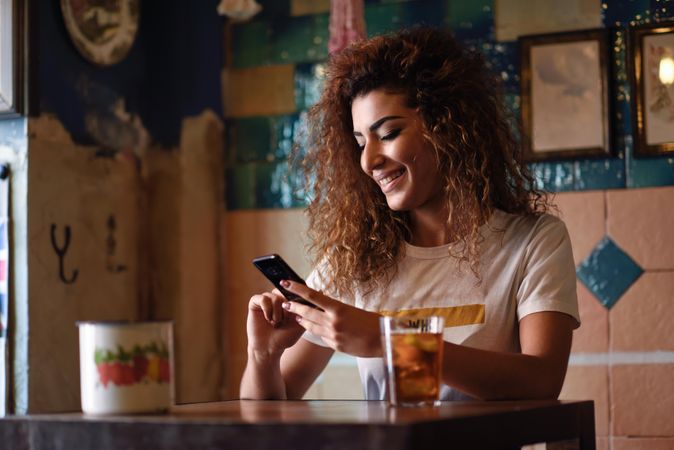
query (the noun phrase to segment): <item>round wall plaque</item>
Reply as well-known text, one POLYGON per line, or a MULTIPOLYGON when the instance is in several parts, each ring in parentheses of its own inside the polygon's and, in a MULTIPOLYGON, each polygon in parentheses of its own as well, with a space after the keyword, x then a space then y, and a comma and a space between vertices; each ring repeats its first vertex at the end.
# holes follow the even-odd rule
POLYGON ((67 30, 77 49, 84 58, 95 64, 103 66, 111 65, 119 62, 126 56, 131 48, 137 33, 139 21, 139 0, 61 0, 61 8, 67 30))

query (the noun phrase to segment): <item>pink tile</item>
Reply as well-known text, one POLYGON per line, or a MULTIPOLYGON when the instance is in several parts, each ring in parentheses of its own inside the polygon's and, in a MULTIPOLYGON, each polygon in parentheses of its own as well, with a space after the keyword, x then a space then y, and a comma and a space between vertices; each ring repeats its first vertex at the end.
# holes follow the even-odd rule
POLYGON ((597 437, 596 440, 596 450, 609 450, 609 438, 607 437, 597 437))
POLYGON ((664 272, 645 272, 626 292, 609 313, 611 351, 674 351, 674 306, 674 270, 664 272))
POLYGON ((610 367, 611 387, 611 405, 613 436, 647 437, 666 436, 674 436, 674 421, 671 416, 674 409, 674 364, 650 364, 638 365, 618 365, 610 367))
POLYGON ((572 353, 589 353, 604 352, 608 351, 608 312, 582 283, 577 282, 577 288, 581 326, 574 331, 572 349, 572 353))
POLYGON ((674 269, 674 207, 674 187, 630 189, 607 191, 607 225, 608 235, 644 269, 674 269))
POLYGON ((552 201, 559 207, 559 215, 566 224, 571 240, 575 263, 578 264, 586 258, 605 234, 605 195, 603 191, 590 191, 584 192, 558 193, 552 201))
POLYGON ((612 439, 612 450, 674 450, 674 437, 668 438, 627 438, 617 437, 612 439))
POLYGON ((595 432, 597 436, 607 436, 609 428, 608 391, 608 368, 605 366, 572 366, 568 368, 564 384, 559 398, 569 400, 594 400, 595 422, 595 432))

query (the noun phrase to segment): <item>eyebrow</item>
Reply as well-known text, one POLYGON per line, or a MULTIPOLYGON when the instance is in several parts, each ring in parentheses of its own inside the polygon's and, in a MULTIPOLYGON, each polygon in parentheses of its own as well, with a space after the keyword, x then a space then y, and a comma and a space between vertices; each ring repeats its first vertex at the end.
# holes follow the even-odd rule
MULTIPOLYGON (((386 116, 381 118, 376 121, 369 127, 369 131, 372 132, 376 131, 379 128, 387 121, 395 119, 399 119, 404 118, 401 116, 386 116)), ((358 132, 359 131, 354 131, 354 136, 362 136, 362 133, 358 132)))

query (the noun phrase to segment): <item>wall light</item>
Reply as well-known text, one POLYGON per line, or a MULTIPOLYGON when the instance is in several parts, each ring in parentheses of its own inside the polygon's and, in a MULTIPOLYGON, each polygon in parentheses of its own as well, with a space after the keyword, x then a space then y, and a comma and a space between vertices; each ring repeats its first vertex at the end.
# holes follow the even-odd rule
POLYGON ((664 84, 670 84, 674 83, 674 59, 671 57, 664 57, 660 60, 659 67, 659 77, 660 81, 664 84))

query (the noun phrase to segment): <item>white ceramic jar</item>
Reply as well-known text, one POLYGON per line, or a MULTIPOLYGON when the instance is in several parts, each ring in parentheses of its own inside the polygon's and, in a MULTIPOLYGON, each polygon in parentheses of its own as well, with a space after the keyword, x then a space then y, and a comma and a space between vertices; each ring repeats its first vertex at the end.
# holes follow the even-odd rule
POLYGON ((79 322, 81 404, 84 413, 95 414, 152 413, 166 411, 173 403, 174 394, 173 325, 171 321, 157 321, 155 322, 79 322))

